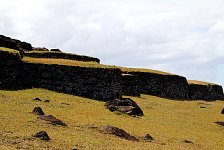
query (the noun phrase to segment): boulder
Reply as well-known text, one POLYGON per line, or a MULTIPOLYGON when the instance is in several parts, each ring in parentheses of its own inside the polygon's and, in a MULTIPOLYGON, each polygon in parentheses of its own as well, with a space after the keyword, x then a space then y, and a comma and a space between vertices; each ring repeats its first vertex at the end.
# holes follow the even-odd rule
POLYGON ((127 140, 134 141, 139 141, 136 137, 132 136, 122 129, 120 129, 116 127, 111 126, 107 125, 109 126, 105 126, 100 129, 101 132, 105 134, 111 134, 122 138, 127 140))
POLYGON ((42 120, 47 121, 54 125, 68 126, 65 124, 65 123, 51 115, 44 115, 37 117, 42 120))
POLYGON ((146 134, 144 138, 145 141, 150 141, 150 142, 154 140, 154 139, 150 134, 146 134))
POLYGON ((113 111, 117 111, 133 116, 143 116, 143 111, 141 109, 132 99, 128 98, 120 98, 122 99, 117 99, 109 101, 108 100, 105 104, 106 108, 113 112, 113 111))
POLYGON ((224 107, 221 112, 221 114, 224 114, 224 107))
POLYGON ((44 113, 41 107, 35 107, 32 112, 34 114, 40 116, 44 115, 44 113))
POLYGON ((46 131, 41 131, 32 136, 35 137, 41 139, 39 140, 49 141, 50 139, 46 131))

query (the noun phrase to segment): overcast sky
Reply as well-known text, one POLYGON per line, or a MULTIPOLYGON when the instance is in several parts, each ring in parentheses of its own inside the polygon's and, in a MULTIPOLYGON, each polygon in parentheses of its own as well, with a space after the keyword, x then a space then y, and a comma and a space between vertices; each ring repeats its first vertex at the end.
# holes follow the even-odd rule
POLYGON ((0 0, 0 33, 15 38, 32 43, 32 45, 37 47, 60 48, 65 52, 69 52, 93 56, 100 58, 102 63, 107 64, 134 67, 148 68, 160 70, 178 74, 188 78, 213 82, 224 85, 224 0, 0 0))

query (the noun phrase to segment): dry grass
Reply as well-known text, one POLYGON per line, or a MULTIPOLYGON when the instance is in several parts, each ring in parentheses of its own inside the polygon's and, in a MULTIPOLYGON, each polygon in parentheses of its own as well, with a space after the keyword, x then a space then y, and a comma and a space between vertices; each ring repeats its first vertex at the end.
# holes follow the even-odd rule
POLYGON ((13 54, 17 54, 20 53, 16 50, 4 47, 0 47, 0 51, 3 51, 8 52, 13 54))
POLYGON ((166 75, 175 75, 167 72, 164 72, 156 70, 149 69, 143 68, 133 68, 119 67, 122 71, 127 72, 145 72, 157 74, 166 75))
POLYGON ((103 65, 96 62, 88 62, 78 61, 65 59, 61 59, 45 58, 37 58, 25 57, 24 56, 23 61, 31 63, 48 64, 56 64, 60 65, 75 66, 85 67, 94 68, 115 68, 117 67, 107 65, 103 65))
POLYGON ((115 66, 100 64, 96 62, 85 62, 72 60, 62 59, 43 58, 37 58, 25 57, 24 56, 23 61, 33 63, 50 64, 66 65, 71 66, 89 67, 94 68, 117 68, 122 69, 120 70, 127 72, 125 71, 132 72, 146 72, 158 74, 165 75, 174 75, 172 74, 160 71, 150 69, 136 68, 130 68, 115 66))
POLYGON ((213 83, 206 82, 204 81, 192 80, 188 80, 188 83, 191 84, 205 85, 216 85, 213 83))
POLYGON ((133 98, 143 110, 145 115, 139 118, 135 118, 125 115, 120 115, 109 111, 104 108, 104 103, 88 99, 41 89, 30 89, 19 91, 0 91, 0 149, 70 149, 74 148, 83 149, 128 149, 173 149, 212 149, 221 150, 224 146, 223 140, 224 136, 223 132, 224 127, 216 125, 214 121, 223 121, 224 117, 220 112, 224 105, 223 101, 210 102, 198 101, 191 102, 185 101, 174 101, 146 95, 141 95, 141 98, 133 98), (106 125, 112 125, 123 129, 135 136, 139 138, 143 137, 147 133, 151 134, 155 140, 154 142, 137 142, 129 141, 110 135, 100 133, 97 128, 106 125), (54 126, 38 119, 31 112, 35 106, 41 106, 46 114, 51 114, 65 122, 68 126, 66 127, 54 126), (31 135, 42 130, 46 130, 51 138, 50 142, 43 142, 39 140, 31 138, 31 135), (39 97, 42 99, 51 99, 50 103, 39 102, 31 100, 35 97, 39 97), (193 144, 184 143, 183 140, 188 140, 193 142, 193 144), (71 105, 61 104, 67 103, 71 105), (207 108, 200 108, 202 106, 207 108))

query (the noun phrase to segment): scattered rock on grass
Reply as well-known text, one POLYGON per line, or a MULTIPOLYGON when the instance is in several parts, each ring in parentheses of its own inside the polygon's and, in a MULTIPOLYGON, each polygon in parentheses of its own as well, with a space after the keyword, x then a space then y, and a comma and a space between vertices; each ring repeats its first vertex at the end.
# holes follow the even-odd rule
POLYGON ((122 99, 117 99, 109 101, 108 100, 105 104, 106 108, 113 112, 114 111, 118 111, 129 115, 136 116, 143 116, 143 111, 141 109, 132 99, 128 98, 120 98, 122 99))
POLYGON ((44 113, 41 107, 35 107, 32 112, 34 114, 40 116, 44 115, 44 113))
POLYGON ((144 138, 145 141, 150 141, 150 142, 154 140, 154 139, 150 134, 146 134, 146 136, 144 138))
POLYGON ((50 100, 46 100, 43 102, 47 103, 51 101, 50 100))
POLYGON ((219 125, 224 126, 224 122, 220 122, 222 121, 218 122, 214 122, 219 125))
POLYGON ((105 126, 101 128, 100 131, 105 134, 111 134, 122 138, 127 140, 134 141, 139 141, 136 137, 132 136, 122 129, 116 128, 118 127, 109 126, 105 126))
POLYGON ((43 101, 39 98, 37 97, 32 100, 39 101, 43 101))
POLYGON ((37 117, 42 120, 51 122, 51 124, 56 125, 67 126, 65 123, 51 115, 44 115, 37 117))
POLYGON ((221 114, 224 114, 224 107, 221 112, 221 114))
POLYGON ((193 142, 188 140, 183 140, 183 142, 189 144, 193 144, 193 142))
POLYGON ((32 136, 35 137, 41 139, 39 140, 49 141, 50 139, 46 131, 41 131, 32 136))

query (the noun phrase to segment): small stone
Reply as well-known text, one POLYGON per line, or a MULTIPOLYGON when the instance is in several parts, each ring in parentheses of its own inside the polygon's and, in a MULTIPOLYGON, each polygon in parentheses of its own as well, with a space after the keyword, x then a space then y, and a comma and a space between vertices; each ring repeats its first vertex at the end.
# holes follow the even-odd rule
POLYGON ((51 101, 50 100, 46 100, 43 102, 47 103, 51 101))
POLYGON ((145 141, 153 141, 154 139, 150 134, 146 134, 146 136, 144 138, 145 141))
POLYGON ((39 98, 37 97, 32 100, 39 101, 43 101, 39 98))
POLYGON ((189 144, 193 144, 193 142, 188 140, 184 140, 183 142, 189 144))
POLYGON ((224 114, 224 109, 222 109, 221 114, 224 114))
POLYGON ((32 112, 34 114, 40 116, 44 115, 44 113, 41 107, 35 107, 32 112))
POLYGON ((41 131, 32 136, 35 137, 41 139, 39 140, 49 141, 50 139, 46 131, 41 131))
POLYGON ((219 125, 224 126, 224 122, 214 122, 219 125))

